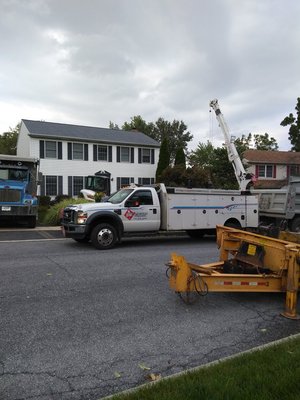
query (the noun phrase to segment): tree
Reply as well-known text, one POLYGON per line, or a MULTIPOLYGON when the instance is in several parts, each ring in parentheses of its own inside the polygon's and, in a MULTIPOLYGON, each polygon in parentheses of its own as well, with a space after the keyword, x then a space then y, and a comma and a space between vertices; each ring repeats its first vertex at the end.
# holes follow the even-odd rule
POLYGON ((119 130, 120 129, 119 126, 111 121, 109 123, 109 127, 110 129, 119 130))
POLYGON ((291 150, 294 151, 299 152, 300 150, 300 99, 298 96, 297 100, 297 104, 295 108, 297 112, 295 117, 291 112, 287 117, 284 118, 280 125, 283 126, 290 126, 289 131, 289 139, 291 143, 292 147, 291 150))
POLYGON ((122 125, 122 129, 128 131, 133 130, 137 130, 145 134, 150 137, 154 138, 154 124, 150 122, 151 123, 148 123, 139 115, 132 117, 130 122, 126 122, 122 125))
POLYGON ((156 173, 156 182, 159 182, 161 178, 162 172, 169 166, 170 162, 170 157, 167 138, 166 138, 162 141, 161 145, 160 150, 158 163, 156 173))
POLYGON ((174 165, 180 165, 184 166, 185 169, 186 165, 186 159, 184 151, 182 147, 180 147, 177 151, 175 156, 175 160, 174 165))
POLYGON ((155 123, 152 122, 148 123, 139 115, 132 117, 130 122, 125 122, 122 127, 123 130, 131 130, 135 129, 143 133, 157 141, 162 144, 163 140, 166 138, 168 142, 170 161, 174 162, 177 149, 181 147, 185 150, 187 149, 187 144, 191 141, 193 137, 191 133, 187 131, 187 127, 183 121, 173 120, 173 122, 170 122, 160 117, 155 123))
POLYGON ((255 134, 254 137, 254 143, 257 150, 273 151, 277 151, 278 149, 278 145, 276 139, 272 137, 269 137, 268 133, 263 134, 265 135, 259 134, 255 134))
POLYGON ((238 153, 242 156, 243 152, 250 148, 252 140, 252 135, 250 132, 247 137, 243 134, 241 138, 236 138, 234 142, 235 145, 238 153))
POLYGON ((195 165, 201 166, 205 168, 211 169, 212 165, 213 165, 214 155, 214 148, 211 142, 207 140, 207 144, 199 142, 197 149, 193 151, 190 153, 189 160, 190 164, 194 166, 195 165))
POLYGON ((0 137, 0 154, 16 155, 16 151, 17 141, 20 129, 21 123, 18 123, 14 129, 10 128, 8 129, 11 129, 7 132, 4 132, 0 137))
POLYGON ((195 166, 186 169, 183 165, 175 165, 174 167, 170 166, 164 169, 161 175, 161 179, 166 185, 174 187, 196 187, 207 188, 211 186, 210 178, 204 168, 199 166, 195 166))

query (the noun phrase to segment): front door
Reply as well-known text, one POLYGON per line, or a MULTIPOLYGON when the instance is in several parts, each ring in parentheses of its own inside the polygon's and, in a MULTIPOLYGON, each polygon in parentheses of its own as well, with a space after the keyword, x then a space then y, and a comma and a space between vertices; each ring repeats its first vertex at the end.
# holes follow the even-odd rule
POLYGON ((160 226, 160 208, 159 204, 155 205, 153 199, 152 191, 148 189, 141 189, 134 192, 126 201, 122 210, 122 219, 124 226, 125 231, 129 232, 142 231, 155 231, 159 230, 160 226))

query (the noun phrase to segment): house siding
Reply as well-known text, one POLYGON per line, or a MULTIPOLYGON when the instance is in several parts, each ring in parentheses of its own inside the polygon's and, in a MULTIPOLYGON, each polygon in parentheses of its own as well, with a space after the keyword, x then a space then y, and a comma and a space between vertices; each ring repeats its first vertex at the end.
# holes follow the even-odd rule
POLYGON ((113 161, 94 161, 94 145, 101 145, 101 142, 88 142, 84 147, 84 153, 86 160, 71 160, 67 158, 70 153, 70 146, 71 140, 67 138, 43 138, 31 137, 26 127, 22 124, 17 150, 18 156, 24 156, 27 150, 26 156, 40 158, 40 166, 40 170, 44 176, 55 176, 59 177, 59 190, 60 194, 70 194, 70 177, 77 176, 84 176, 92 175, 101 170, 107 170, 111 175, 111 192, 117 190, 117 179, 127 177, 132 181, 138 183, 139 178, 149 178, 154 180, 159 156, 159 148, 146 147, 151 149, 153 156, 154 163, 138 164, 138 149, 142 147, 141 145, 129 146, 125 144, 120 147, 130 147, 130 158, 129 162, 117 162, 117 149, 121 145, 109 144, 104 144, 109 146, 108 156, 113 161), (61 149, 58 147, 57 158, 46 158, 40 157, 40 140, 53 140, 61 143, 61 149))

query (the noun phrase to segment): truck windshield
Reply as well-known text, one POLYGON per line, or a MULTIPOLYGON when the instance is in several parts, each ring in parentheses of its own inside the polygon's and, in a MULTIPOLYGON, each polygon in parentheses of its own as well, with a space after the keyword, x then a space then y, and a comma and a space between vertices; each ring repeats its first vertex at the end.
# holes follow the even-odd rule
POLYGON ((22 181, 27 180, 28 172, 28 170, 27 169, 23 169, 5 168, 0 168, 0 179, 5 180, 15 180, 22 181))
POLYGON ((113 204, 117 204, 122 202, 123 200, 127 198, 129 194, 133 192, 133 189, 122 189, 110 197, 108 201, 113 204))

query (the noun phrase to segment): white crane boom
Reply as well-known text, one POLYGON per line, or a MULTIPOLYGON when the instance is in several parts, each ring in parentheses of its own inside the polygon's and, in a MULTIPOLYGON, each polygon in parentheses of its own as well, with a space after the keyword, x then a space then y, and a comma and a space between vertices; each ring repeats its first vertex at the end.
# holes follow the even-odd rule
POLYGON ((232 165, 234 169, 235 175, 239 185, 241 191, 245 191, 249 190, 249 185, 252 181, 252 174, 247 174, 237 151, 233 140, 231 140, 229 130, 223 115, 220 109, 217 98, 210 101, 209 106, 215 111, 216 117, 223 132, 225 139, 225 143, 227 150, 228 158, 232 165))

